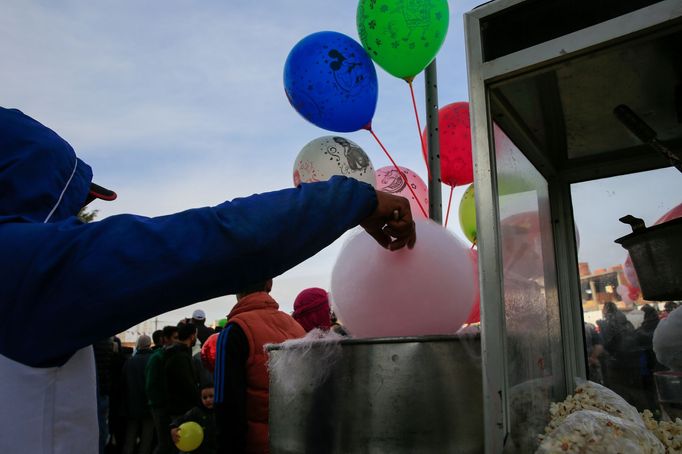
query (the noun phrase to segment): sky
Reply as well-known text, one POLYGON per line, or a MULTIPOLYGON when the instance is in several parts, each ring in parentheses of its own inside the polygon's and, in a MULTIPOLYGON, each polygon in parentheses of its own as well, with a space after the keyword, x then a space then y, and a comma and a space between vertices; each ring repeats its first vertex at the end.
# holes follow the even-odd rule
MULTIPOLYGON (((284 95, 282 72, 287 55, 297 42, 315 31, 330 30, 344 33, 359 41, 355 23, 356 2, 331 0, 209 1, 74 1, 4 0, 0 4, 0 105, 18 108, 59 133, 93 169, 95 181, 118 192, 116 202, 93 202, 89 207, 99 210, 98 219, 125 212, 154 217, 194 207, 215 205, 233 198, 292 186, 292 170, 295 156, 308 141, 331 133, 306 122, 290 105, 284 95)), ((408 85, 379 69, 379 100, 372 126, 397 162, 426 178, 408 85)), ((482 1, 451 2, 450 30, 438 58, 440 104, 468 100, 462 14, 482 1)), ((316 286, 328 288, 332 266, 343 242, 343 238, 313 258, 275 279, 273 294, 285 311, 292 311, 294 297, 304 288, 316 286)), ((236 302, 231 295, 158 316, 161 323, 174 323, 200 306, 207 312, 209 320, 222 318, 236 302)), ((366 150, 376 169, 391 164, 367 131, 342 134, 366 150)), ((423 77, 419 76, 414 83, 421 123, 425 126, 423 77)), ((456 190, 453 200, 458 201, 464 188, 456 190)), ((450 226, 458 229, 455 214, 450 226)))
MULTIPOLYGON (((359 40, 355 24, 356 2, 331 0, 212 1, 167 1, 3 0, 0 4, 0 105, 18 108, 58 132, 94 170, 94 181, 119 193, 116 202, 94 202, 90 208, 99 210, 98 219, 122 213, 156 216, 219 203, 233 198, 292 186, 292 169, 295 156, 308 141, 331 133, 308 123, 290 106, 284 94, 282 75, 285 60, 293 45, 309 34, 324 30, 338 31, 359 40)), ((427 179, 407 84, 378 68, 379 100, 372 127, 399 164, 414 170, 427 179)), ((450 1, 450 29, 437 58, 439 105, 468 100, 463 13, 484 2, 480 0, 450 1)), ((273 293, 283 310, 290 312, 297 293, 305 287, 329 287, 331 268, 344 242, 342 238, 316 256, 275 279, 273 293)), ((199 307, 207 312, 209 321, 223 317, 236 302, 230 295, 158 316, 160 324, 175 323, 199 307)), ((376 169, 390 164, 368 132, 361 131, 342 135, 364 148, 376 169)), ((594 195, 588 190, 575 192, 577 224, 589 223, 591 211, 605 208, 589 206, 594 195)), ((414 85, 421 122, 425 125, 423 76, 417 76, 414 85)), ((461 237, 456 210, 464 188, 455 189, 449 229, 461 237)), ((619 251, 586 256, 596 262, 623 260, 619 251)), ((581 231, 582 247, 597 248, 602 242, 581 231)), ((669 191, 681 188, 678 182, 649 190, 669 191)), ((673 207, 672 199, 657 208, 673 207)))

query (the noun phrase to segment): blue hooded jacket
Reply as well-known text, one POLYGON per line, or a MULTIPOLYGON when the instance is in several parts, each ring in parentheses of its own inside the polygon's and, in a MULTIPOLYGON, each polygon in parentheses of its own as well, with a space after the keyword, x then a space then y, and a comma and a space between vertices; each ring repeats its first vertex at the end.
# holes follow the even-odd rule
POLYGON ((241 287, 279 275, 318 252, 369 215, 376 207, 376 194, 371 186, 349 178, 335 177, 327 182, 307 184, 294 188, 237 199, 216 206, 193 209, 171 215, 152 218, 132 215, 119 215, 85 224, 76 217, 87 196, 92 177, 91 168, 78 158, 71 146, 54 132, 17 110, 0 108, 0 330, 0 354, 30 367, 47 367, 61 365, 77 350, 161 313, 208 299, 237 292, 241 287))

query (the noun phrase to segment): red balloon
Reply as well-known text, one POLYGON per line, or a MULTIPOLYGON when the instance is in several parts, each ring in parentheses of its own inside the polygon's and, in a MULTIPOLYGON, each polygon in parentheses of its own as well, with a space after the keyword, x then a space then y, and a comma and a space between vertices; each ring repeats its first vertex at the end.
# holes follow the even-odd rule
POLYGON ((216 354, 217 342, 219 334, 220 333, 216 333, 209 336, 206 341, 201 347, 200 356, 203 364, 209 372, 213 373, 215 369, 216 354))
MULTIPOLYGON (((447 105, 439 109, 439 133, 441 168, 441 178, 442 182, 452 187, 465 185, 473 182, 473 171, 469 108, 469 102, 455 102, 447 105)), ((422 134, 424 144, 428 144, 428 132, 425 128, 422 134)), ((422 150, 425 155, 426 150, 422 150)))

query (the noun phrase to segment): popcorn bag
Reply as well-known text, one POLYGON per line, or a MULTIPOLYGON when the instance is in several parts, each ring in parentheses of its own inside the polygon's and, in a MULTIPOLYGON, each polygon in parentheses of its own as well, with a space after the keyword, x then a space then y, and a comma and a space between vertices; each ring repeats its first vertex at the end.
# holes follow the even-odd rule
POLYGON ((552 403, 550 407, 550 421, 545 429, 546 434, 550 433, 563 423, 564 419, 569 415, 575 412, 583 410, 593 410, 603 412, 615 417, 621 418, 639 426, 644 427, 644 423, 636 408, 629 404, 620 396, 608 388, 591 381, 585 381, 577 387, 574 394, 569 396, 562 402, 556 403, 552 403))
POLYGON ((619 453, 666 454, 665 448, 652 432, 642 425, 637 424, 623 418, 616 417, 601 411, 587 410, 581 410, 567 416, 563 422, 549 435, 542 442, 536 453, 541 454, 558 453, 592 453, 596 454, 619 453))
POLYGON ((550 407, 550 420, 545 429, 545 434, 538 436, 540 445, 535 454, 558 453, 650 453, 673 454, 682 453, 682 420, 657 422, 650 411, 646 410, 641 414, 616 393, 605 387, 594 382, 586 381, 578 386, 574 394, 569 396, 562 402, 552 403, 550 407))

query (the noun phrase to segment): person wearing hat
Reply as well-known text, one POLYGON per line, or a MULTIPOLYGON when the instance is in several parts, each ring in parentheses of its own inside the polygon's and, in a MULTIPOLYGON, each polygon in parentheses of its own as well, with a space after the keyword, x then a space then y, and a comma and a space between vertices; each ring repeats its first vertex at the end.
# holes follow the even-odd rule
POLYGON ((212 328, 205 326, 206 317, 205 312, 201 309, 197 309, 193 311, 192 318, 192 322, 197 328, 197 337, 202 346, 205 343, 209 336, 215 332, 212 328))
POLYGON ((157 315, 195 303, 237 292, 240 287, 279 275, 325 248, 350 228, 360 225, 387 250, 412 246, 417 238, 408 200, 373 189, 370 185, 345 177, 227 201, 216 206, 199 208, 154 218, 124 214, 89 223, 80 222, 76 214, 93 199, 114 200, 117 194, 92 183, 92 170, 58 134, 18 110, 0 107, 0 309, 3 315, 0 333, 0 405, 13 411, 0 412, 0 426, 9 436, 0 436, 0 452, 55 453, 65 452, 96 453, 98 437, 94 359, 91 344, 157 315), (84 321, 76 331, 62 329, 72 324, 74 314, 84 321), (17 322, 30 317, 30 326, 17 322))
POLYGON ((331 313, 327 291, 320 288, 308 288, 299 293, 294 302, 294 311, 292 315, 295 320, 308 332, 316 328, 324 330, 328 330, 332 327, 331 313))

